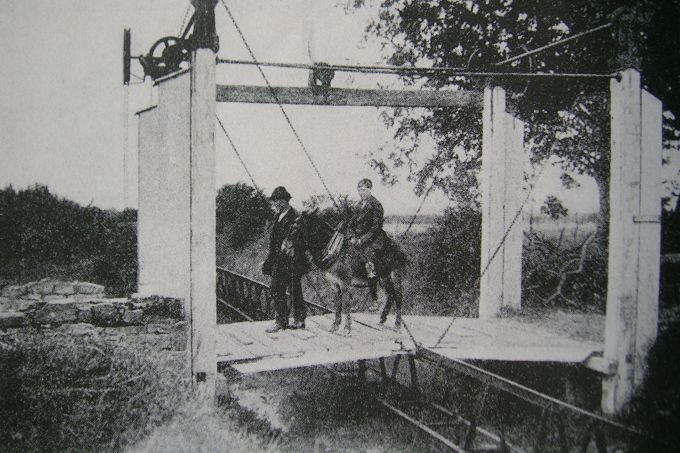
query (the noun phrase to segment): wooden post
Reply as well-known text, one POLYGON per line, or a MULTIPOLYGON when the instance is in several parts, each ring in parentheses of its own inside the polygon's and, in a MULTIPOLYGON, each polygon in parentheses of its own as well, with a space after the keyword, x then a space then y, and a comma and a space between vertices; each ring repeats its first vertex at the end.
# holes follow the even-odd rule
POLYGON ((215 394, 216 361, 214 346, 214 331, 216 323, 216 257, 215 234, 215 151, 214 146, 215 90, 215 53, 210 49, 197 49, 193 56, 191 92, 190 218, 191 234, 191 283, 190 300, 192 371, 195 382, 208 396, 215 394))
POLYGON ((523 145, 524 124, 506 112, 505 91, 498 87, 487 87, 484 92, 482 152, 482 169, 480 175, 481 204, 482 214, 481 265, 480 296, 479 317, 486 319, 497 316, 502 306, 508 306, 517 309, 521 308, 521 260, 523 233, 523 220, 521 216, 514 220, 523 200, 522 193, 524 163, 525 159, 523 145))
POLYGON ((190 223, 191 233, 190 266, 191 278, 190 289, 191 361, 192 373, 197 391, 209 401, 214 401, 217 369, 215 350, 216 302, 216 244, 215 240, 216 222, 215 153, 216 69, 216 53, 218 45, 215 30, 214 9, 218 0, 191 0, 197 16, 192 37, 195 48, 192 55, 191 79, 190 180, 190 223))
POLYGON ((503 259, 503 305, 516 310, 521 309, 522 292, 521 291, 524 218, 520 211, 524 200, 524 164, 526 160, 524 149, 524 122, 507 113, 506 118, 506 131, 505 177, 503 195, 503 220, 505 239, 501 238, 504 242, 503 259))
POLYGON ((655 340, 657 331, 660 236, 660 209, 659 178, 661 158, 661 103, 640 87, 640 73, 632 68, 622 72, 620 81, 611 80, 611 149, 609 253, 604 358, 616 362, 616 372, 603 380, 602 410, 611 414, 618 412, 630 397, 635 387, 643 380, 648 349, 655 340))
POLYGON ((498 227, 502 227, 502 221, 498 221, 497 217, 498 195, 501 191, 502 172, 499 176, 499 170, 504 170, 503 165, 499 168, 495 163, 502 160, 502 143, 497 129, 501 126, 501 113, 505 111, 505 91, 499 88, 486 87, 484 91, 483 110, 482 165, 480 174, 481 208, 482 213, 481 226, 481 271, 479 307, 479 317, 485 319, 495 317, 499 313, 502 302, 502 259, 490 261, 498 242, 493 240, 498 237, 498 227))

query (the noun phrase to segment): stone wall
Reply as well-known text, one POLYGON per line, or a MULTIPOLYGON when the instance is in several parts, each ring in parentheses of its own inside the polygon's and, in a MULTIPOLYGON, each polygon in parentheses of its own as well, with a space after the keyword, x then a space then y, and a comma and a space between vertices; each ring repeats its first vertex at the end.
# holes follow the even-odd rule
POLYGON ((100 327, 115 327, 156 325, 183 324, 184 318, 183 300, 156 296, 137 298, 104 298, 104 286, 83 282, 67 282, 50 279, 44 279, 23 285, 7 286, 0 293, 0 328, 11 328, 31 326, 51 327, 66 324, 82 323, 100 327))

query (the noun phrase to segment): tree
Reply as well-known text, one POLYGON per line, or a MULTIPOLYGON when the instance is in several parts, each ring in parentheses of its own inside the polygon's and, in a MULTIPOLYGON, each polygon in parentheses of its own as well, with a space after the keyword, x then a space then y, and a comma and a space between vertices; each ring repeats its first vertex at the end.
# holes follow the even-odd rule
POLYGON ((262 235, 267 221, 271 216, 271 210, 266 196, 260 191, 244 183, 224 185, 218 192, 216 202, 216 234, 224 236, 231 246, 241 248, 262 235))
MULTIPOLYGON (((610 73, 623 66, 616 27, 595 33, 567 45, 555 47, 527 58, 497 67, 495 63, 577 33, 587 31, 616 19, 617 24, 626 19, 631 20, 625 27, 637 48, 645 86, 662 99, 669 112, 680 113, 680 37, 678 31, 680 12, 680 0, 641 0, 624 2, 616 0, 561 0, 550 2, 535 0, 446 1, 382 0, 379 6, 379 15, 366 32, 383 40, 390 64, 408 66, 429 62, 433 66, 466 68, 473 71, 544 71, 583 73, 610 73), (633 8, 633 14, 619 14, 622 4, 633 8)), ((557 155, 564 170, 592 176, 598 185, 601 210, 600 232, 605 233, 608 214, 609 134, 608 79, 539 78, 535 79, 498 77, 489 82, 506 88, 510 107, 528 124, 526 141, 535 164, 557 155)), ((424 114, 407 109, 398 109, 384 114, 386 124, 394 129, 399 149, 375 154, 372 160, 373 167, 386 179, 394 178, 391 172, 395 167, 408 166, 411 177, 417 179, 416 192, 422 193, 430 181, 457 202, 475 206, 476 198, 474 176, 479 168, 481 141, 481 115, 476 107, 432 109, 424 114), (424 165, 418 166, 415 159, 419 138, 423 133, 432 133, 437 151, 424 165), (439 172, 444 165, 451 171, 439 172)), ((401 77, 408 83, 430 88, 482 89, 484 80, 441 73, 412 74, 404 73, 401 77)), ((677 139, 680 115, 667 115, 666 139, 677 139)), ((355 0, 354 7, 365 7, 371 1, 355 0)))

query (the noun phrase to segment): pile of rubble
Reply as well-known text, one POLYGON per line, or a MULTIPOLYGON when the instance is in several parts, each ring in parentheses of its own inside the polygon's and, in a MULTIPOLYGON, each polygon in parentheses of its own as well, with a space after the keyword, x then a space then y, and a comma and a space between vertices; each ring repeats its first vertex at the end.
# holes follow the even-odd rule
POLYGON ((184 311, 182 299, 156 297, 104 298, 104 286, 85 282, 67 282, 50 279, 45 279, 22 285, 6 286, 0 292, 0 328, 6 328, 30 326, 49 326, 73 323, 87 323, 95 326, 108 327, 143 325, 171 319, 182 320, 184 311))

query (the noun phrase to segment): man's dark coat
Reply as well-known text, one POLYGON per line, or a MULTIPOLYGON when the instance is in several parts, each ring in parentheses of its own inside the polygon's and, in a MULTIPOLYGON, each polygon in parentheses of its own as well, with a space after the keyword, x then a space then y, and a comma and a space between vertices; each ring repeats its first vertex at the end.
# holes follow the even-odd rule
MULTIPOLYGON (((271 231, 269 253, 262 267, 263 274, 271 276, 271 295, 274 303, 275 315, 275 322, 280 327, 285 329, 288 325, 288 319, 291 308, 295 321, 299 323, 304 323, 306 315, 306 308, 303 298, 301 284, 301 277, 307 270, 307 262, 304 253, 295 253, 293 257, 289 257, 281 249, 283 243, 289 236, 291 228, 298 216, 297 212, 291 207, 282 218, 277 220, 273 225, 271 231), (291 302, 289 306, 286 295, 288 290, 290 294, 291 302)), ((294 246, 296 252, 301 249, 294 246)))
POLYGON ((292 226, 298 217, 298 213, 291 207, 285 215, 274 223, 271 230, 269 249, 268 255, 263 266, 263 274, 274 276, 295 274, 300 276, 307 271, 307 262, 303 253, 298 253, 292 258, 283 253, 281 249, 283 242, 289 235, 292 226))

